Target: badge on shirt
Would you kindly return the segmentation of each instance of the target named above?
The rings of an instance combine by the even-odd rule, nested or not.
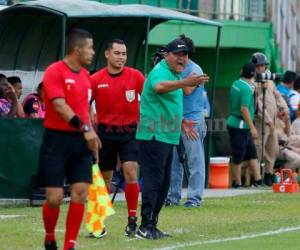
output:
[[[133,102],[135,99],[135,90],[126,90],[125,94],[126,96],[127,101],[129,102]]]

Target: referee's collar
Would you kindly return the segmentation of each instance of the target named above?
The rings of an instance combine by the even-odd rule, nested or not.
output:
[[[108,69],[107,67],[106,70],[109,76],[114,78],[115,77],[120,77],[118,76],[122,75],[123,71],[124,71],[125,67],[122,69],[123,70],[118,73],[116,73],[114,74],[109,72]]]

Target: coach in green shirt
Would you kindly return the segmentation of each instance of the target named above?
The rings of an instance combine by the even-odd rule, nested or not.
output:
[[[140,140],[139,145],[139,162],[143,178],[142,195],[142,207],[141,211],[142,219],[141,225],[137,232],[137,237],[145,239],[157,239],[167,235],[157,228],[158,216],[168,192],[170,181],[170,175],[173,149],[174,145],[178,145],[181,131],[182,111],[182,88],[186,88],[199,85],[208,80],[206,76],[192,74],[182,80],[180,74],[183,71],[188,60],[188,49],[185,43],[180,39],[175,39],[166,46],[166,50],[165,59],[156,65],[150,73],[145,83],[141,97],[140,112],[140,122],[137,131],[136,138]]]
[[[257,156],[256,148],[253,141],[253,138],[257,138],[257,132],[253,123],[255,107],[254,94],[254,87],[255,65],[251,63],[248,63],[243,66],[241,73],[241,78],[233,83],[230,92],[230,100],[231,108],[230,113],[227,119],[227,125],[231,143],[233,163],[232,162],[233,172],[233,181],[232,186],[236,188],[241,187],[241,163],[248,160],[248,164],[252,170],[255,180],[253,184],[254,186],[258,186],[262,185],[261,176],[259,172],[259,166]]]

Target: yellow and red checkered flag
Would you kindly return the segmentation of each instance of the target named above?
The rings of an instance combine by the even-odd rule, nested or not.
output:
[[[93,179],[93,183],[90,185],[89,190],[88,202],[86,227],[89,232],[93,234],[94,237],[99,237],[101,233],[105,226],[104,221],[106,217],[111,215],[115,213],[111,200],[107,191],[107,189],[101,173],[97,164],[92,165]]]

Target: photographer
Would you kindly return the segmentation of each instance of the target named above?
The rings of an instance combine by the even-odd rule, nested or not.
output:
[[[241,78],[233,83],[230,93],[230,98],[231,108],[229,116],[227,119],[227,126],[230,138],[233,158],[233,181],[232,185],[235,189],[241,187],[241,165],[243,161],[247,161],[251,169],[255,179],[253,185],[258,186],[263,185],[259,171],[259,167],[256,149],[252,138],[258,138],[258,133],[253,123],[255,106],[254,103],[254,89],[253,82],[255,74],[255,67],[253,63],[249,63],[244,65],[241,71]]]
[[[275,161],[279,151],[278,138],[275,128],[278,117],[281,117],[289,114],[287,105],[281,95],[276,88],[274,82],[270,80],[261,80],[260,82],[256,82],[255,99],[256,102],[255,107],[255,126],[257,130],[258,134],[258,138],[254,141],[256,146],[257,152],[261,163],[264,162],[264,183],[268,186],[272,186],[272,181],[273,169]],[[251,61],[255,66],[257,75],[268,72],[267,67],[269,63],[266,56],[261,53],[256,53],[252,55]],[[264,129],[264,135],[262,135],[262,129]],[[264,154],[262,157],[262,147]],[[264,110],[264,118],[263,115],[263,108]],[[263,98],[263,91],[265,95]]]

